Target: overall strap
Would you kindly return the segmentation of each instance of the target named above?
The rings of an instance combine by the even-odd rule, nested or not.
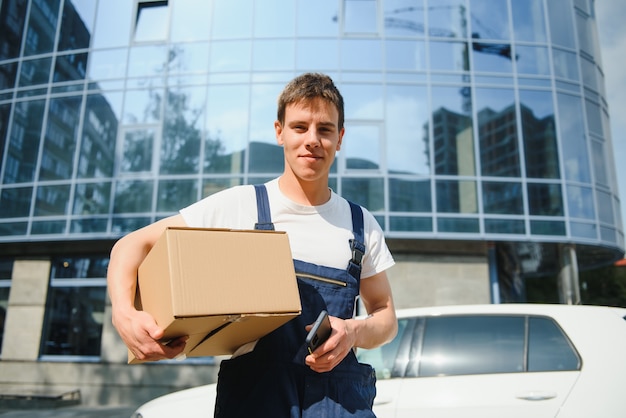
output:
[[[258,216],[257,221],[258,221],[255,225],[255,230],[275,230],[274,225],[271,220],[271,215],[269,201],[267,191],[265,185],[254,185],[256,194]]]
[[[353,232],[354,238],[349,240],[352,256],[347,269],[348,273],[358,281],[360,280],[361,266],[362,259],[365,253],[364,236],[364,228],[363,213],[360,206],[350,201],[349,201],[352,217]]]

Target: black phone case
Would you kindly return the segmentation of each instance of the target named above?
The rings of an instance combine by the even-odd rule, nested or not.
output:
[[[324,309],[319,315],[310,331],[305,339],[309,353],[313,353],[316,349],[328,339],[331,333],[331,327],[329,318],[327,313]]]

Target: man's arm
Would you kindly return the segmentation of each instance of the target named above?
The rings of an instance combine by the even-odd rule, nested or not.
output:
[[[186,338],[182,338],[165,345],[158,342],[163,336],[163,330],[156,323],[150,314],[135,309],[134,304],[137,282],[137,274],[139,266],[148,253],[167,227],[174,226],[187,226],[181,215],[174,215],[132,232],[118,240],[112,248],[107,275],[107,285],[112,307],[112,322],[124,342],[137,358],[141,360],[157,360],[167,358],[173,358],[182,352],[185,346]]]
[[[360,290],[361,298],[368,314],[367,319],[353,319],[343,320],[339,318],[330,317],[333,330],[330,338],[312,354],[306,357],[306,362],[314,371],[323,372],[331,370],[343,360],[350,350],[356,347],[365,348],[373,348],[384,344],[392,340],[397,333],[397,323],[391,290],[386,273],[382,272],[371,277],[361,280]]]

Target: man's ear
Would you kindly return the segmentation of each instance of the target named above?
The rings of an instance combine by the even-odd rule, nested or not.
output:
[[[345,128],[342,128],[339,133],[339,137],[336,148],[336,151],[339,151],[341,147],[342,143],[342,140],[345,132]]]
[[[282,134],[282,129],[283,131],[282,124],[279,122],[281,121],[276,120],[274,123],[275,134],[276,140],[278,145],[282,146],[283,145]]]

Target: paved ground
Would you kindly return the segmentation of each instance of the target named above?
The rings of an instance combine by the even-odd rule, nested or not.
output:
[[[129,418],[136,407],[126,407],[122,406],[112,407],[96,407],[74,406],[54,409],[13,409],[15,410],[0,409],[0,418]]]

